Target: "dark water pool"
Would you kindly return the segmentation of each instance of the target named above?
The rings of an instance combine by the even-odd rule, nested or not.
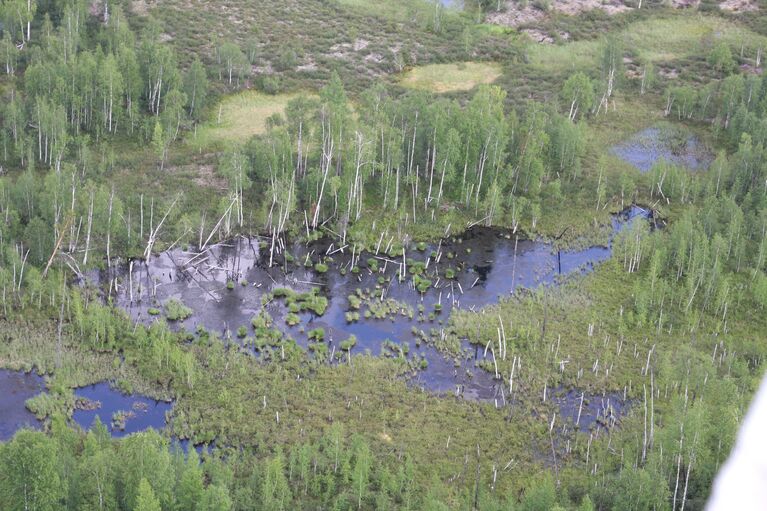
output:
[[[8,441],[17,430],[23,427],[40,428],[40,423],[32,413],[25,407],[25,401],[44,391],[45,387],[43,378],[33,373],[29,373],[0,369],[0,441]]]
[[[636,134],[626,141],[611,148],[612,153],[637,168],[642,172],[647,172],[658,162],[662,160],[686,167],[691,170],[705,170],[714,158],[708,149],[693,135],[678,133],[674,130],[664,129],[657,127],[650,127]]]
[[[73,420],[81,427],[86,430],[91,428],[97,416],[106,425],[112,436],[119,437],[150,428],[164,429],[166,421],[166,413],[170,411],[172,404],[168,402],[160,401],[136,394],[127,395],[114,388],[107,381],[76,389],[75,396],[78,401],[78,408],[74,411]]]
[[[423,263],[432,285],[423,293],[416,292],[410,274],[401,282],[402,266],[401,257],[386,255],[387,239],[382,238],[381,250],[373,253],[352,254],[350,247],[326,238],[307,245],[280,240],[273,255],[264,238],[240,238],[207,247],[204,251],[175,249],[155,255],[146,263],[137,261],[113,274],[95,274],[90,277],[104,289],[111,289],[113,299],[137,321],[150,323],[163,315],[163,305],[173,298],[182,302],[193,311],[187,319],[171,322],[172,327],[193,332],[199,327],[236,339],[236,331],[243,325],[248,336],[252,336],[251,318],[261,311],[269,312],[276,327],[306,348],[311,344],[307,334],[311,329],[324,328],[328,353],[340,353],[340,342],[354,335],[358,340],[351,353],[385,354],[385,340],[407,349],[408,358],[427,359],[428,365],[413,376],[411,383],[437,393],[460,394],[467,398],[492,400],[499,395],[499,387],[490,374],[475,367],[485,354],[464,341],[458,356],[446,358],[432,344],[421,341],[443,334],[452,309],[479,309],[513,293],[518,287],[532,288],[543,284],[554,285],[559,276],[590,271],[612,254],[610,245],[558,252],[548,243],[521,239],[507,230],[475,227],[455,236],[449,236],[434,244],[407,247],[406,257],[411,263]],[[298,325],[288,326],[285,321],[288,312],[283,300],[275,300],[263,305],[264,295],[283,286],[302,293],[317,288],[328,300],[327,310],[321,317],[307,311],[298,313]],[[364,306],[357,321],[348,322],[349,297],[359,290],[384,292],[384,299],[394,299],[413,314],[395,314],[384,319],[364,318]],[[650,217],[650,211],[634,206],[613,217],[612,228],[615,234],[636,220]],[[314,265],[322,259],[328,263],[328,272],[315,272]],[[377,268],[371,267],[368,261],[375,259]]]
[[[416,363],[409,379],[410,383],[427,391],[492,402],[501,398],[502,383],[476,365],[485,358],[484,350],[463,339],[459,354],[446,358],[431,342],[443,332],[453,309],[479,309],[513,293],[520,286],[528,288],[556,284],[558,276],[590,271],[612,254],[610,245],[558,252],[548,243],[519,239],[510,231],[475,227],[456,236],[450,236],[434,244],[406,249],[408,264],[423,263],[432,285],[423,294],[415,290],[410,274],[400,281],[402,259],[381,252],[352,255],[349,248],[327,239],[307,245],[282,243],[274,255],[265,249],[261,238],[240,238],[208,247],[202,252],[175,249],[152,256],[148,263],[135,262],[112,273],[91,274],[91,278],[137,321],[148,323],[157,320],[168,299],[178,299],[193,311],[187,319],[172,322],[173,328],[194,331],[198,326],[234,337],[237,329],[244,325],[251,337],[250,319],[261,311],[269,312],[277,328],[306,348],[311,344],[307,331],[323,327],[329,353],[341,353],[341,342],[353,335],[358,339],[351,353],[367,352],[391,356],[394,347]],[[91,428],[97,415],[114,437],[120,437],[149,428],[164,429],[172,404],[135,394],[126,395],[104,382],[74,390],[78,403],[72,419],[84,429]],[[21,426],[39,427],[39,422],[24,406],[26,400],[45,390],[42,377],[0,369],[0,440],[7,440]],[[562,417],[571,419],[583,431],[614,421],[623,411],[626,405],[616,397],[586,396],[582,408],[577,390],[554,397]],[[285,322],[287,309],[280,299],[262,305],[263,296],[281,286],[303,293],[317,287],[328,300],[328,308],[322,317],[307,311],[299,313],[300,323],[290,327]],[[363,307],[358,321],[348,322],[349,294],[376,289],[383,291],[385,299],[394,299],[413,314],[392,314],[385,319],[365,318]],[[613,235],[638,219],[648,219],[651,213],[634,205],[612,219]],[[316,272],[313,264],[329,256],[328,272]],[[178,446],[188,453],[190,441],[181,440]],[[150,314],[152,308],[161,311],[159,316]],[[375,258],[378,269],[367,262]],[[204,446],[194,446],[200,453]]]

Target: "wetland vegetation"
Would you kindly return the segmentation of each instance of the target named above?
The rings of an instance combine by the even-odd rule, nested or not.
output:
[[[1,9],[0,139],[0,505],[3,509],[196,510],[376,509],[669,510],[702,509],[758,383],[767,346],[767,82],[762,72],[767,39],[767,5],[760,1],[596,2],[302,0],[243,2],[3,0]]]

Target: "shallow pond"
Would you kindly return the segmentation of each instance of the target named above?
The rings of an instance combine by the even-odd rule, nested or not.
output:
[[[642,172],[648,172],[654,164],[662,160],[686,167],[691,170],[705,170],[709,165],[713,158],[710,152],[698,138],[687,133],[682,133],[677,130],[658,127],[650,127],[636,134],[626,141],[611,148],[612,153],[637,168]]]
[[[247,332],[246,342],[252,339],[251,319],[262,311],[268,312],[277,328],[307,349],[319,343],[310,341],[308,331],[322,327],[329,354],[342,354],[342,342],[353,335],[358,339],[350,353],[369,352],[386,356],[406,356],[412,363],[410,383],[433,393],[458,395],[472,400],[501,400],[501,383],[476,365],[484,358],[484,350],[464,339],[460,356],[447,358],[430,343],[442,333],[454,308],[478,309],[511,294],[520,286],[529,288],[556,283],[557,276],[589,271],[611,256],[611,246],[594,246],[582,250],[558,252],[548,243],[519,239],[507,230],[474,227],[457,236],[449,236],[435,244],[410,247],[406,252],[407,265],[423,264],[423,274],[432,284],[419,293],[410,274],[402,267],[402,257],[385,255],[386,249],[375,253],[351,254],[350,249],[325,238],[307,245],[281,243],[273,255],[260,238],[241,238],[210,246],[202,252],[175,249],[152,256],[148,263],[137,261],[113,271],[89,274],[89,280],[103,289],[138,322],[151,323],[165,312],[163,305],[170,299],[178,299],[192,310],[189,318],[171,322],[173,328],[194,331],[199,326],[232,337],[241,325]],[[74,390],[77,404],[72,419],[84,429],[91,428],[97,415],[116,438],[150,428],[163,429],[173,404],[139,395],[126,395],[104,382]],[[0,440],[6,440],[23,425],[39,427],[39,421],[25,408],[25,401],[46,389],[42,377],[0,369]],[[582,407],[577,390],[553,397],[561,417],[571,419],[581,431],[615,422],[626,406],[618,396],[586,396]],[[316,287],[328,301],[323,315],[305,311],[297,313],[298,324],[287,326],[288,307],[279,298],[261,304],[278,287],[306,293]],[[635,206],[613,217],[613,235],[637,219],[651,218],[650,212]],[[398,305],[381,319],[365,315],[382,297]],[[349,321],[350,295],[366,296],[356,319]],[[314,269],[320,260],[327,262],[327,272]],[[329,362],[345,362],[345,356],[330,357]],[[191,446],[187,440],[178,443],[185,452]]]
[[[465,341],[462,354],[454,359],[445,357],[425,339],[441,336],[453,308],[478,309],[511,294],[519,286],[530,288],[543,284],[553,284],[558,276],[588,271],[611,256],[610,246],[594,246],[582,250],[557,252],[547,243],[518,239],[507,230],[474,227],[457,236],[450,236],[434,244],[408,248],[406,256],[409,265],[422,264],[431,285],[422,294],[416,290],[412,277],[402,266],[402,257],[385,255],[385,239],[378,253],[352,254],[349,248],[325,238],[307,245],[280,242],[273,255],[260,238],[240,238],[208,247],[202,252],[175,249],[152,256],[148,263],[137,261],[113,274],[90,275],[95,283],[112,290],[113,299],[137,321],[149,323],[164,315],[163,304],[174,298],[192,309],[189,318],[169,323],[175,328],[193,332],[199,327],[235,338],[240,326],[252,341],[251,319],[262,311],[268,312],[276,327],[305,347],[312,345],[307,332],[322,327],[329,355],[342,353],[341,343],[353,334],[357,339],[351,353],[369,352],[390,356],[405,355],[423,370],[415,371],[411,382],[431,392],[457,394],[474,399],[491,400],[499,396],[499,387],[490,374],[477,368],[475,363],[484,353]],[[279,287],[305,293],[315,288],[328,300],[326,311],[320,316],[308,311],[297,312],[293,318],[295,325],[285,324],[289,313],[284,300],[274,299],[262,306],[263,297]],[[612,219],[614,234],[637,218],[649,218],[649,211],[633,206]],[[383,320],[364,314],[382,298],[398,304]],[[360,293],[365,297],[357,318],[350,320],[349,296]],[[322,260],[327,263],[327,271],[317,271],[314,265]]]
[[[18,429],[25,427],[40,428],[40,422],[25,406],[26,401],[45,390],[45,386],[43,378],[33,373],[29,373],[0,369],[0,441],[8,441]]]
[[[136,394],[124,394],[114,388],[107,382],[101,382],[96,384],[76,389],[75,394],[77,405],[72,418],[82,429],[87,430],[91,428],[97,416],[114,437],[120,437],[149,428],[163,429],[166,422],[166,412],[171,411],[172,403],[156,400]]]

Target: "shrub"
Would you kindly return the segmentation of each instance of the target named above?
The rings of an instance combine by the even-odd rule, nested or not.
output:
[[[360,308],[361,304],[361,299],[356,295],[353,294],[348,296],[349,305],[350,309],[358,310]]]
[[[284,49],[278,57],[275,67],[280,71],[285,71],[293,68],[297,65],[298,61],[298,57],[296,51],[289,47]]]
[[[273,75],[263,75],[260,81],[260,89],[265,93],[271,95],[275,95],[279,93],[281,89],[280,81],[278,77]]]
[[[316,290],[311,296],[302,303],[302,309],[309,310],[315,313],[316,315],[321,316],[327,311],[328,301],[326,297],[320,295],[316,295]]]
[[[319,341],[323,341],[325,337],[325,332],[323,328],[316,328],[309,331],[308,336],[309,339],[313,339]]]
[[[413,276],[413,282],[416,289],[422,294],[426,292],[432,284],[431,280],[430,280],[417,274]]]
[[[340,343],[340,348],[345,351],[349,351],[356,345],[357,341],[357,339],[355,335],[350,335],[350,337]]]

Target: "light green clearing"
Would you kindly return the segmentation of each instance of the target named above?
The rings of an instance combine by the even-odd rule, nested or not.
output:
[[[500,65],[496,63],[474,62],[454,64],[435,64],[416,67],[406,72],[400,81],[401,85],[409,88],[427,90],[438,93],[470,90],[481,84],[491,83],[503,74]]]

